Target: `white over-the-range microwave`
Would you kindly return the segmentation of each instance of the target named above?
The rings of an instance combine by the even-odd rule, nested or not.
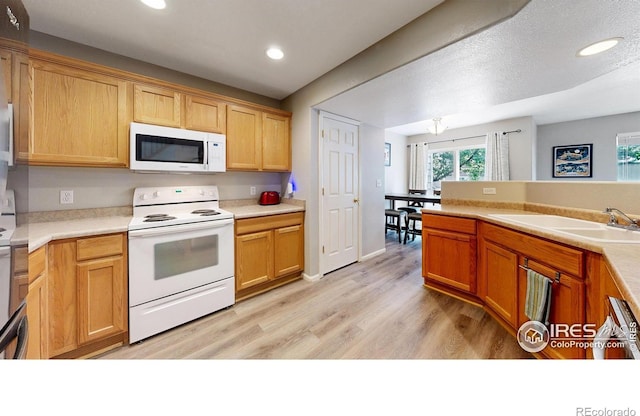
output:
[[[140,171],[188,172],[193,173],[226,172],[226,136],[221,134],[174,128],[133,122],[130,126],[130,169]]]

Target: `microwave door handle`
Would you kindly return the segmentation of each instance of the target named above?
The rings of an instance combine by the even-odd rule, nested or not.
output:
[[[139,230],[132,230],[128,232],[130,238],[141,238],[165,235],[175,234],[193,231],[197,231],[209,229],[221,228],[227,226],[233,225],[234,219],[229,219],[225,220],[208,221],[205,226],[203,222],[172,227],[162,227]]]
[[[204,141],[204,146],[203,144],[204,152],[203,158],[204,162],[204,171],[208,171],[209,169],[209,151],[208,147],[209,147],[208,141]]]

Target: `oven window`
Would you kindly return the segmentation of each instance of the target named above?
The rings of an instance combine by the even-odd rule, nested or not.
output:
[[[194,140],[178,139],[138,134],[136,137],[136,159],[139,161],[162,162],[187,163],[202,164],[204,160],[204,142]]]
[[[158,280],[197,270],[203,269],[214,266],[218,264],[218,235],[214,235],[156,244],[154,247],[154,279]]]

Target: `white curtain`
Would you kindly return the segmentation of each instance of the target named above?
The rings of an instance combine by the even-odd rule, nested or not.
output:
[[[497,181],[505,181],[509,180],[509,146],[508,135],[501,132],[493,132],[487,134],[487,142],[485,166],[485,174],[486,180]]]
[[[421,189],[419,190],[427,189],[426,170],[428,147],[426,143],[415,143],[410,145],[409,181],[409,189]]]

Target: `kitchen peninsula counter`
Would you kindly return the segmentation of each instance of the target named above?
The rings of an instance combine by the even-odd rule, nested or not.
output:
[[[559,207],[556,213],[552,207],[539,211],[528,210],[523,207],[505,205],[497,207],[485,206],[475,206],[471,204],[449,204],[445,203],[434,207],[428,206],[422,209],[423,214],[437,214],[475,219],[512,229],[550,240],[597,253],[602,255],[605,260],[611,267],[614,279],[620,291],[636,316],[640,316],[640,274],[638,270],[638,264],[640,257],[640,244],[634,243],[606,243],[593,240],[582,239],[552,230],[512,223],[493,216],[497,214],[524,214],[537,215],[544,214],[551,215],[570,216],[568,211]],[[577,215],[572,217],[605,223],[607,221],[599,221],[582,212],[576,211]]]

